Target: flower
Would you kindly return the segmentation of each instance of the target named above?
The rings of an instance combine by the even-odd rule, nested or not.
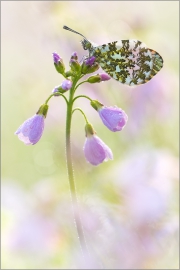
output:
[[[124,111],[122,109],[115,106],[113,107],[109,107],[103,106],[102,108],[98,109],[98,111],[99,115],[103,122],[105,126],[109,129],[114,132],[119,131],[121,131],[124,127],[125,126],[128,119],[128,117]]]
[[[90,124],[86,124],[85,131],[86,129],[86,135],[87,137],[83,148],[85,156],[87,161],[93,165],[96,166],[103,162],[103,161],[107,161],[109,159],[113,160],[113,155],[111,149],[97,136],[93,130],[92,126]]]
[[[18,129],[15,133],[21,141],[22,141],[27,145],[32,144],[32,145],[37,143],[40,139],[42,135],[44,127],[44,116],[42,115],[37,115],[37,114],[32,117],[26,120]]]
[[[119,131],[121,131],[125,125],[128,119],[128,117],[124,111],[116,106],[112,107],[107,107],[105,106],[97,100],[91,100],[91,105],[94,109],[98,111],[99,115],[105,126],[114,132]]]
[[[44,120],[47,114],[48,109],[48,105],[47,104],[43,104],[35,115],[28,119],[19,127],[15,133],[15,135],[18,135],[18,138],[22,141],[27,145],[33,144],[31,145],[33,145],[37,143],[40,139],[42,135],[44,128]]]

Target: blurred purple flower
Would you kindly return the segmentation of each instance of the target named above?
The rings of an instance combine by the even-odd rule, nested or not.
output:
[[[15,133],[21,141],[22,141],[27,145],[33,144],[31,145],[33,145],[37,143],[40,139],[42,135],[44,128],[44,116],[41,114],[35,114],[34,116],[26,120],[18,129]]]
[[[93,165],[97,166],[98,165],[104,161],[106,161],[109,159],[113,159],[113,155],[111,149],[97,136],[93,134],[88,134],[84,146],[84,153],[87,161]]]
[[[109,129],[114,132],[119,131],[121,131],[125,125],[128,119],[128,117],[125,112],[121,109],[117,107],[106,107],[104,106],[99,109],[98,110],[99,115],[101,118],[105,126]]]
[[[68,80],[64,80],[61,85],[62,89],[65,90],[69,90],[72,86],[72,81]]]

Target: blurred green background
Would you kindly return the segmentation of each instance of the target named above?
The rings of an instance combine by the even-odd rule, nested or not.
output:
[[[102,269],[178,269],[178,189],[179,181],[178,168],[178,140],[179,120],[178,116],[179,84],[178,80],[179,70],[179,1],[173,1],[1,1],[1,67],[1,120],[2,140],[1,147],[2,163],[1,167],[2,179],[2,213],[1,227],[2,231],[2,269],[9,269]],[[78,111],[73,117],[72,136],[72,143],[75,177],[83,225],[91,260],[83,263],[73,220],[65,156],[65,119],[66,109],[64,99],[53,97],[49,103],[50,107],[45,123],[44,133],[40,141],[34,146],[25,146],[14,134],[18,127],[28,118],[35,114],[39,107],[51,93],[52,89],[64,80],[53,67],[52,52],[58,52],[63,59],[67,69],[71,53],[77,51],[80,60],[86,53],[81,46],[79,36],[62,29],[63,25],[67,25],[86,36],[90,40],[99,45],[122,39],[138,39],[147,44],[149,48],[156,50],[164,58],[164,67],[149,83],[136,87],[125,86],[112,79],[104,83],[91,85],[85,84],[79,87],[78,93],[88,95],[108,106],[115,105],[125,110],[129,118],[127,125],[121,132],[114,133],[108,130],[102,123],[96,112],[85,99],[80,99],[75,103],[82,108],[93,125],[98,135],[113,151],[114,159],[95,167],[86,162],[83,152],[83,146],[85,139],[84,120]]]

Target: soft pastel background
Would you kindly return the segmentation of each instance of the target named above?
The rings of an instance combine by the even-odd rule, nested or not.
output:
[[[178,114],[179,39],[179,1],[1,1],[1,29],[2,45],[1,49],[2,65],[1,101],[2,137],[2,164],[1,168],[2,176],[2,269],[78,269],[82,268],[129,269],[178,269],[178,200],[179,196],[178,153],[178,131],[179,123]],[[87,100],[81,99],[76,102],[76,106],[81,106],[100,137],[114,152],[114,159],[95,168],[86,162],[82,151],[85,138],[83,118],[78,111],[73,117],[72,142],[75,176],[83,224],[87,243],[92,259],[83,264],[73,220],[70,195],[66,169],[65,150],[65,101],[60,98],[52,98],[48,115],[45,124],[45,131],[40,141],[35,146],[26,146],[13,134],[22,122],[33,115],[49,95],[54,87],[62,82],[63,78],[55,71],[52,59],[52,52],[57,51],[63,58],[67,68],[71,53],[77,50],[80,60],[86,53],[80,45],[81,37],[62,29],[65,24],[82,33],[89,39],[100,45],[111,41],[134,38],[142,41],[161,54],[164,59],[164,67],[150,82],[142,86],[131,88],[112,80],[99,84],[81,86],[78,91],[98,100],[107,105],[116,105],[125,110],[129,117],[128,123],[122,132],[113,133],[105,127]]]

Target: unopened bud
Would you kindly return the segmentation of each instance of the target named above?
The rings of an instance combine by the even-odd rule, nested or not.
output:
[[[69,64],[72,70],[72,71],[77,72],[81,71],[80,70],[80,65],[78,61],[74,59],[71,59]]]
[[[72,59],[78,60],[78,56],[76,52],[73,52],[71,56],[71,60]]]
[[[53,57],[54,65],[58,73],[63,74],[64,74],[65,68],[62,58],[56,53],[51,54],[53,55]]]

